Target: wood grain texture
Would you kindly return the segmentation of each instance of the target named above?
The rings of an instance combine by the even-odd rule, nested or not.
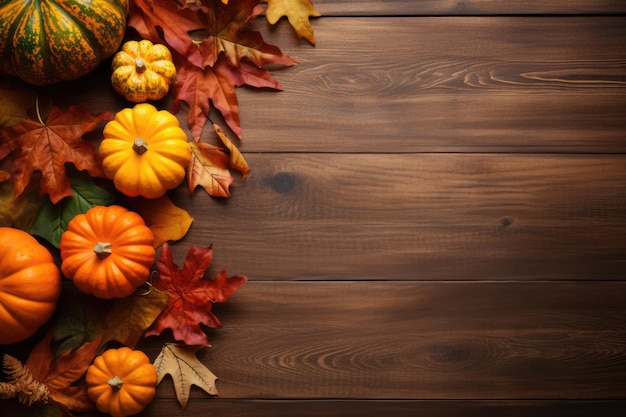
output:
[[[284,88],[284,93],[242,89],[239,94],[244,136],[243,149],[249,152],[287,151],[369,152],[624,152],[626,72],[626,17],[443,17],[439,18],[329,18],[315,22],[317,48],[307,48],[298,43],[282,48],[298,61],[300,65],[275,73]],[[281,46],[289,36],[280,32]]]
[[[191,197],[186,190],[175,194],[174,199],[196,217],[188,236],[173,248],[181,263],[188,244],[213,244],[217,268],[233,265],[232,273],[245,273],[256,280],[341,279],[460,280],[560,280],[623,279],[626,249],[626,158],[622,155],[509,155],[487,154],[262,154],[247,156],[254,171],[246,182],[236,184],[228,201],[213,201],[200,192]]]
[[[619,0],[511,0],[507,1],[497,0],[383,0],[372,1],[352,0],[312,0],[315,7],[325,16],[388,16],[409,15],[413,16],[432,15],[491,15],[514,14],[518,15],[537,14],[553,14],[560,15],[583,14],[613,14],[626,13],[626,4]]]
[[[219,398],[290,399],[620,399],[626,388],[626,288],[623,282],[538,283],[387,282],[251,282],[226,303],[214,309],[224,326],[208,333],[214,347],[197,355],[218,377]],[[173,398],[171,379],[160,384],[158,398]],[[192,397],[207,397],[198,389]]]

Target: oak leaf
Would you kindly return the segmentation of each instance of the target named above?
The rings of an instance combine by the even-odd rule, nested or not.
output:
[[[207,193],[213,197],[227,197],[230,195],[229,186],[234,180],[228,168],[229,164],[229,157],[221,148],[201,142],[190,144],[192,151],[192,159],[187,169],[188,187],[190,194],[199,186],[203,188]]]
[[[163,346],[161,351],[153,363],[157,371],[158,379],[159,384],[168,373],[172,378],[177,398],[182,408],[186,408],[191,392],[191,386],[195,385],[211,395],[218,395],[216,384],[217,377],[201,362],[197,358],[196,353],[203,347],[199,346],[181,346],[167,343]]]
[[[4,144],[0,148],[0,161],[12,153],[16,154],[12,166],[13,179],[16,197],[20,195],[30,183],[33,174],[40,173],[39,188],[40,195],[49,194],[50,200],[55,204],[63,198],[72,195],[71,184],[66,174],[66,164],[71,163],[79,170],[86,170],[92,177],[104,177],[100,159],[95,150],[94,144],[83,139],[83,135],[93,130],[102,122],[113,119],[113,114],[109,112],[94,114],[87,106],[77,105],[64,110],[57,107],[53,107],[45,122],[26,119],[19,123],[3,129],[1,133]]]
[[[79,412],[94,410],[94,405],[88,397],[84,381],[79,381],[95,357],[100,344],[99,338],[84,344],[74,351],[68,351],[56,359],[51,349],[50,344],[52,333],[49,334],[32,349],[25,363],[35,379],[46,385],[50,392],[49,397],[50,401],[58,405],[63,409]]]
[[[294,29],[298,38],[304,38],[315,46],[314,30],[310,22],[309,17],[320,17],[321,15],[313,5],[311,0],[262,0],[268,4],[266,11],[266,19],[272,25],[276,24],[283,16],[287,17],[290,24]]]
[[[214,303],[226,301],[237,289],[246,283],[247,277],[240,275],[227,277],[225,269],[212,280],[205,278],[205,272],[211,263],[213,253],[211,247],[190,247],[182,271],[173,261],[172,254],[168,244],[164,243],[160,251],[160,255],[157,262],[158,275],[153,282],[153,286],[160,291],[166,291],[169,297],[168,305],[158,318],[150,329],[146,332],[146,336],[160,334],[167,329],[171,329],[176,340],[181,341],[189,346],[196,345],[210,346],[208,339],[200,325],[216,328],[221,326],[219,319],[212,313],[212,307]]]
[[[186,235],[193,221],[193,219],[187,211],[175,205],[167,195],[154,199],[148,199],[140,197],[129,199],[129,204],[133,210],[139,213],[153,233],[155,239],[154,244],[155,248],[161,246],[164,242],[180,240]]]

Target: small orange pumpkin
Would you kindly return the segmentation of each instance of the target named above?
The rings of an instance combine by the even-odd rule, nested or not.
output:
[[[176,69],[172,61],[172,57],[168,48],[161,44],[154,44],[148,40],[135,41],[131,40],[124,43],[120,51],[115,54],[112,63],[111,83],[116,92],[123,95],[128,100],[135,103],[145,102],[151,100],[159,100],[167,95],[170,85],[174,82],[176,75]]]
[[[155,260],[154,236],[140,215],[121,206],[114,205],[110,206],[96,206],[90,209],[86,213],[75,216],[69,223],[60,240],[61,268],[64,275],[71,280],[80,291],[103,299],[120,298],[130,295],[149,278],[151,268]]]
[[[26,339],[31,336],[44,324],[49,320],[55,310],[57,301],[61,291],[61,275],[49,251],[43,246],[31,235],[21,230],[7,227],[0,227],[0,344],[13,344]]]
[[[158,378],[156,370],[144,352],[125,347],[114,349],[108,349],[101,355],[96,357],[87,370],[86,375],[87,392],[91,400],[95,402],[98,410],[105,413],[109,413],[112,417],[124,417],[139,413],[151,402],[155,395]]]

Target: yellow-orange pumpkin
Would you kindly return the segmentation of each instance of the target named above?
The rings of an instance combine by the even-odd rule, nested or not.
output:
[[[191,149],[185,132],[180,126],[177,117],[166,110],[160,110],[148,103],[140,103],[131,108],[126,108],[116,113],[115,118],[106,124],[103,131],[103,139],[100,144],[99,151],[103,161],[103,168],[107,177],[113,180],[115,187],[124,194],[133,197],[157,198],[163,196],[166,191],[179,185],[185,177],[187,167],[191,159]]]
[[[79,291],[105,299],[127,297],[148,280],[156,255],[154,247],[154,236],[140,215],[121,206],[113,205],[111,206],[96,206],[90,209],[86,213],[75,216],[68,224],[66,231],[62,234],[59,247],[62,261],[61,270],[66,277],[72,280]]]
[[[7,227],[0,227],[0,344],[13,344],[26,339],[31,336],[44,324],[48,321],[54,312],[61,289],[61,276],[50,252],[29,234],[21,230]]]
[[[109,414],[113,417],[124,417],[139,413],[151,402],[155,395],[158,378],[156,370],[144,352],[124,347],[114,349],[108,349],[101,355],[96,357],[93,363],[88,369],[86,375],[86,382],[90,399],[95,402],[98,410]]]

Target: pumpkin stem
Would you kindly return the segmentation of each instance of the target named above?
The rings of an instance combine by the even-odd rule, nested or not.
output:
[[[114,376],[114,377],[108,380],[107,382],[114,390],[118,390],[122,388],[123,384],[123,380],[118,376]]]
[[[100,259],[103,259],[112,254],[112,250],[111,243],[109,242],[98,242],[94,248],[93,250]]]
[[[132,149],[138,154],[140,155],[148,151],[148,143],[144,140],[141,138],[135,138]]]
[[[147,67],[144,60],[141,58],[137,58],[135,61],[135,68],[136,72],[141,73],[143,73],[147,68]]]

